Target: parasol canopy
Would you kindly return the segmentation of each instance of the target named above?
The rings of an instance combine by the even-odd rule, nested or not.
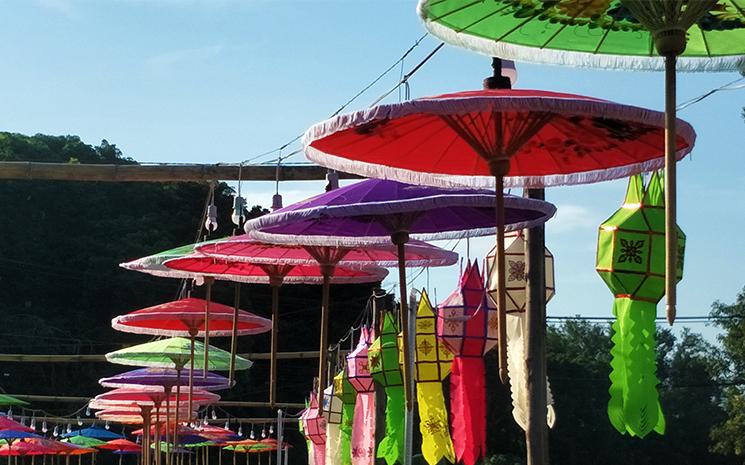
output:
[[[333,118],[312,126],[304,135],[307,158],[323,166],[364,176],[398,180],[402,182],[448,187],[468,186],[478,188],[494,186],[494,164],[490,160],[510,162],[504,175],[505,186],[542,187],[600,182],[663,167],[664,113],[585,96],[545,91],[499,89],[461,92],[378,106]],[[692,149],[696,134],[688,123],[678,119],[679,134],[676,141],[677,159],[682,158]]]
[[[0,406],[4,406],[29,405],[28,403],[22,400],[12,396],[4,394],[0,394]]]
[[[165,393],[161,390],[148,389],[118,388],[113,390],[100,394],[93,398],[91,402],[91,408],[101,408],[96,406],[101,405],[101,402],[107,402],[109,401],[120,404],[124,402],[135,403],[139,405],[156,405],[166,401],[173,402],[179,402],[175,393]],[[192,396],[193,403],[209,404],[219,400],[220,396],[211,392],[199,390],[194,390]]]
[[[281,244],[282,238],[272,235],[272,243],[259,242],[252,238],[253,230],[248,234],[234,237],[210,244],[198,246],[197,251],[211,257],[227,259],[232,261],[259,264],[305,265],[319,267],[319,263],[328,263],[340,268],[359,268],[376,270],[375,266],[390,267],[398,265],[397,249],[385,238],[361,246],[347,247],[338,247],[322,244],[317,247],[302,243],[304,238],[295,236],[294,242],[287,239]],[[407,262],[412,266],[435,266],[434,263],[451,264],[455,262],[452,253],[426,243],[420,242],[411,245],[407,253]],[[341,284],[347,283],[332,278],[332,283]],[[315,274],[322,276],[322,269]]]
[[[104,444],[97,446],[100,449],[125,452],[139,452],[141,448],[139,444],[122,438],[108,441]]]
[[[124,436],[106,429],[94,426],[90,427],[74,430],[69,433],[62,434],[61,437],[66,438],[77,436],[83,436],[97,439],[106,440],[113,440],[123,438]]]
[[[9,430],[26,432],[33,433],[35,430],[3,415],[0,415],[0,431]]]
[[[417,9],[428,31],[445,42],[491,56],[536,63],[637,70],[661,70],[664,66],[664,60],[656,54],[654,46],[655,36],[627,6],[629,2],[613,0],[587,1],[574,0],[553,2],[537,0],[475,2],[470,0],[420,0]],[[682,71],[733,71],[745,65],[745,3],[741,0],[709,1],[701,17],[693,21],[688,33],[688,43],[678,61],[678,69]]]
[[[191,341],[185,338],[173,337],[126,348],[106,354],[106,358],[109,362],[123,365],[149,367],[174,368],[180,369],[191,360]],[[226,371],[230,369],[230,353],[211,346],[207,370]],[[203,357],[205,345],[195,340],[194,351],[195,369],[204,369]],[[244,370],[250,368],[253,362],[241,357],[236,357],[236,370]]]
[[[129,371],[110,377],[100,379],[98,383],[107,388],[135,387],[140,386],[161,386],[168,390],[177,385],[179,378],[176,369],[166,368],[149,367]],[[201,390],[212,391],[222,390],[231,388],[228,378],[222,376],[214,373],[208,372],[206,377],[199,376],[192,379],[193,386]],[[182,383],[180,387],[187,387],[187,383]],[[186,375],[188,377],[188,369]]]
[[[127,314],[115,317],[112,321],[112,327],[117,330],[131,333],[164,336],[186,336],[193,335],[199,337],[204,337],[205,331],[205,306],[209,303],[202,299],[189,297],[134,311]],[[209,326],[210,336],[231,336],[233,326],[234,308],[214,302],[210,302],[209,319]],[[260,334],[271,330],[271,321],[243,310],[239,310],[236,331],[239,336]]]
[[[367,179],[308,199],[247,222],[245,227],[256,239],[274,242],[319,245],[355,246],[378,242],[388,242],[395,231],[406,230],[414,240],[443,240],[494,234],[496,230],[495,218],[496,196],[494,191],[465,189],[450,189],[411,185],[391,180]],[[550,203],[514,196],[505,196],[505,210],[507,229],[514,230],[526,228],[545,221],[555,213],[555,207]],[[410,245],[426,247],[424,243],[412,241]]]
[[[260,283],[268,284],[271,276],[280,276],[283,284],[322,284],[323,274],[318,264],[311,264],[312,256],[301,252],[293,256],[302,258],[288,258],[289,263],[285,263],[283,257],[268,258],[265,263],[256,263],[257,258],[253,254],[256,242],[245,236],[238,236],[214,245],[199,246],[200,254],[194,254],[165,262],[166,266],[172,269],[186,271],[204,276],[220,277],[227,280],[234,278],[254,280]],[[337,266],[330,282],[336,284],[362,283],[382,281],[389,273],[384,269],[373,266],[367,266],[363,269],[352,269],[346,266]],[[276,247],[261,244],[260,248],[264,250]],[[273,264],[278,266],[272,270]],[[301,260],[306,260],[300,265]]]
[[[107,443],[102,440],[91,437],[83,436],[72,436],[65,439],[62,442],[68,443],[88,448],[98,447]]]

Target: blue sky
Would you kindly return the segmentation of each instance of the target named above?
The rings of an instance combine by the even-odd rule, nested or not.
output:
[[[90,144],[105,138],[139,161],[178,162],[239,162],[276,147],[326,117],[391,64],[424,33],[411,0],[393,0],[0,0],[0,57],[0,129],[22,133],[77,134]],[[693,124],[699,135],[694,155],[679,165],[679,223],[688,236],[685,277],[679,288],[679,315],[705,315],[714,299],[731,302],[745,283],[744,196],[745,123],[740,117],[745,90],[716,94],[679,115]],[[546,197],[560,208],[556,218],[547,225],[547,244],[556,256],[557,295],[548,308],[549,315],[609,315],[613,299],[594,271],[596,227],[620,205],[626,184],[622,181],[593,185],[550,189]],[[659,109],[663,106],[661,73],[615,72],[518,64],[518,86],[579,93]],[[490,71],[488,58],[446,46],[411,81],[412,97],[476,88]],[[734,73],[679,75],[679,101],[687,100],[739,77]],[[282,184],[285,204],[319,192],[324,184],[320,182]],[[453,270],[432,270],[429,281],[441,300],[455,285]],[[396,83],[400,70],[395,70],[349,108],[363,108]],[[271,183],[243,183],[250,204],[270,205]],[[407,71],[438,44],[428,37],[403,64]],[[478,239],[471,243],[472,256],[483,256],[492,239]],[[414,284],[425,285],[424,274]],[[456,248],[465,255],[465,243]],[[399,98],[396,92],[387,101]]]

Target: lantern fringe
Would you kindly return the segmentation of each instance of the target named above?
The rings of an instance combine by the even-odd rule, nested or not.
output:
[[[455,463],[455,455],[452,440],[449,433],[448,418],[441,383],[435,382],[419,382],[417,386],[417,398],[420,420],[420,431],[422,435],[422,444],[421,449],[423,456],[429,465],[436,465],[444,458],[451,463]]]
[[[659,71],[664,70],[664,59],[658,56],[627,56],[607,54],[596,54],[517,45],[501,41],[497,41],[457,31],[431,20],[428,16],[429,3],[437,3],[437,0],[420,0],[417,6],[417,11],[427,30],[434,36],[451,45],[467,49],[486,56],[538,64],[559,65],[610,70]],[[736,71],[745,66],[745,58],[741,55],[719,57],[678,57],[676,70],[684,72],[723,72]]]
[[[359,392],[357,398],[355,406],[353,427],[351,437],[351,460],[353,465],[373,465],[375,456],[374,452],[375,448],[375,424],[376,419],[375,410],[375,393],[374,392]]]
[[[527,375],[525,362],[526,358],[525,348],[526,340],[526,314],[522,312],[507,313],[507,353],[508,371],[513,408],[513,417],[517,423],[523,430],[527,431],[528,421],[528,408]],[[550,385],[547,378],[547,425],[552,429],[555,423],[555,413]]]
[[[341,447],[342,437],[342,432],[341,425],[335,423],[327,422],[326,429],[325,461],[325,465],[341,465],[341,455],[342,451]]]
[[[352,461],[351,450],[351,437],[355,406],[352,404],[344,403],[342,413],[342,423],[339,425],[341,434],[340,433],[339,450],[339,463],[342,465],[351,465]]]
[[[451,386],[450,394],[452,437],[456,459],[467,465],[474,465],[480,457],[484,457],[486,450],[486,417],[485,406],[486,400],[485,377],[485,365],[482,357],[456,357],[453,361],[450,379]]]
[[[665,431],[665,421],[659,401],[657,389],[658,380],[656,376],[656,349],[655,332],[656,304],[627,298],[615,298],[613,312],[616,318],[612,326],[614,334],[611,340],[613,342],[610,380],[612,384],[609,390],[610,398],[608,406],[608,416],[612,425],[621,433],[643,438],[652,431],[662,435]]]
[[[385,436],[378,445],[377,450],[376,457],[385,459],[387,465],[392,465],[397,462],[403,464],[404,462],[405,443],[404,438],[404,420],[405,404],[403,386],[391,386],[385,388],[386,397],[385,422]]]
[[[463,175],[448,175],[433,173],[428,173],[368,163],[328,154],[307,145],[304,150],[308,159],[322,166],[342,172],[348,172],[371,178],[389,179],[416,185],[425,185],[448,188],[465,188],[486,189],[495,187],[495,180],[493,176]],[[536,188],[596,183],[598,182],[623,178],[636,174],[657,170],[664,167],[664,159],[660,157],[642,162],[611,168],[558,175],[526,176],[513,176],[504,178],[504,187],[509,188],[517,187]],[[690,151],[690,147],[676,151],[676,160],[682,160]],[[421,236],[416,236],[422,240],[428,240]],[[532,227],[528,225],[521,228],[523,229]],[[684,123],[679,119],[679,125]],[[509,228],[513,225],[505,225]]]

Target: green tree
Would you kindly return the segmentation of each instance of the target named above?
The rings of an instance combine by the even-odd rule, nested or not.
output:
[[[719,336],[724,362],[721,367],[723,379],[727,381],[729,385],[726,389],[726,396],[724,403],[728,416],[712,431],[712,438],[714,442],[714,451],[739,457],[745,457],[745,393],[743,389],[745,368],[745,288],[737,296],[735,302],[731,304],[725,304],[718,301],[713,304],[710,314],[715,320],[717,326],[723,329],[723,334]]]

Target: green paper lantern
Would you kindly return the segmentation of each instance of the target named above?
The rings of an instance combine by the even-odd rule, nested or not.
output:
[[[653,431],[664,435],[666,426],[657,391],[656,362],[656,307],[665,290],[665,230],[662,180],[658,173],[653,173],[645,189],[641,174],[630,178],[625,200],[621,208],[602,224],[599,231],[596,270],[614,294],[613,313],[616,319],[612,326],[612,351],[608,412],[611,423],[620,433],[643,437]],[[676,225],[678,237],[678,260],[677,281],[682,278],[685,235]]]
[[[598,240],[596,269],[615,296],[656,303],[665,295],[665,225],[662,180],[657,172],[651,175],[646,191],[640,174],[630,178],[625,201],[621,208],[600,226]],[[677,227],[678,241],[677,281],[682,279],[684,258],[685,234]]]
[[[403,380],[399,362],[399,352],[397,338],[398,333],[397,326],[391,313],[387,312],[383,314],[382,330],[380,336],[373,342],[368,351],[368,358],[371,375],[375,381],[385,387],[403,386]]]

